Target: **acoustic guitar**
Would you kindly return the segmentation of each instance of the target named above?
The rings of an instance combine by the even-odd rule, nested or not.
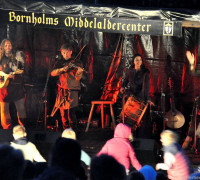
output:
[[[170,128],[175,129],[181,128],[184,124],[185,123],[185,119],[182,113],[180,112],[175,108],[174,95],[173,89],[172,82],[171,78],[169,78],[169,83],[168,81],[170,89],[171,103],[171,109],[166,113],[165,117],[166,121],[166,125]]]
[[[7,74],[2,71],[0,71],[0,88],[7,87],[9,83],[9,79],[11,78],[11,75],[20,74],[21,74],[25,71],[23,70],[17,70],[14,72],[10,72],[12,73]]]

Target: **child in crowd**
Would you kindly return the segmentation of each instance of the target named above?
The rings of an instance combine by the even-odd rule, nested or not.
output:
[[[131,131],[131,128],[125,124],[121,123],[119,123],[116,127],[114,133],[114,138],[111,139],[106,142],[106,143],[98,154],[99,155],[103,154],[107,154],[114,157],[117,161],[125,167],[127,174],[129,173],[130,161],[132,165],[136,170],[142,169],[141,168],[142,166],[141,165],[137,159],[133,148],[131,144],[130,139],[132,142],[133,138]]]

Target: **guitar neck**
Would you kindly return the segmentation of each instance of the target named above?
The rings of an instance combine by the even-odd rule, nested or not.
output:
[[[174,95],[174,91],[172,85],[172,81],[170,77],[169,79],[170,92],[171,100],[171,106],[172,112],[175,112],[176,110],[175,103],[175,101],[174,98],[175,100]]]
[[[175,111],[176,107],[175,106],[174,93],[172,90],[171,95],[171,105],[172,111]]]
[[[25,71],[23,70],[17,69],[19,70],[17,70],[14,72],[8,73],[12,75],[18,74],[21,74]]]

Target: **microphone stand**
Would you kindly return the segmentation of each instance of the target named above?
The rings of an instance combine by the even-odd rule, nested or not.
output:
[[[51,69],[51,61],[52,61],[54,56],[52,57],[51,58],[49,64],[48,72],[44,88],[42,97],[40,101],[42,103],[44,103],[44,129],[46,132],[47,126],[47,101],[48,103],[47,98],[47,86],[49,81]]]
[[[125,116],[124,112],[125,100],[125,87],[123,87],[124,90],[122,100],[122,120],[124,124],[125,122]],[[126,52],[127,48],[126,50],[126,46],[124,46],[124,51],[122,52],[125,52],[124,56],[125,58],[123,64],[124,69],[125,67],[124,76],[127,76],[126,75],[126,63],[127,59]],[[125,43],[124,44],[128,43],[127,42],[127,38],[126,34],[123,34],[123,38]],[[125,78],[127,77],[125,77],[123,77]]]
[[[195,105],[194,109],[195,107],[194,111],[195,115],[194,113],[194,140],[193,144],[192,149],[194,149],[194,150],[197,155],[197,148],[196,144],[197,140],[196,134],[197,124],[197,120],[198,108],[199,110],[198,105],[198,98],[195,98]]]
[[[161,111],[163,119],[163,130],[165,130],[165,124],[167,123],[165,123],[167,119],[163,116],[165,116],[165,93],[163,91],[163,85],[162,83],[161,92]]]

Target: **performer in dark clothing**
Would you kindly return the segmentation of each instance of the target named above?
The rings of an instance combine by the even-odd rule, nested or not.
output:
[[[72,46],[69,44],[63,44],[60,49],[62,57],[55,65],[53,71],[51,72],[51,76],[59,76],[58,89],[58,93],[56,98],[55,107],[60,109],[61,117],[62,119],[63,129],[65,129],[70,126],[73,126],[73,124],[77,123],[77,117],[76,119],[75,109],[78,105],[78,93],[81,87],[80,84],[80,78],[81,80],[83,74],[83,70],[81,62],[79,61],[74,62],[74,61],[75,60],[71,59],[72,51]]]
[[[133,95],[138,98],[143,99],[141,100],[148,101],[149,99],[149,70],[144,66],[142,56],[138,54],[136,54],[133,59],[133,63],[129,69],[126,74],[126,76],[122,84],[122,87],[120,91],[122,92],[124,91],[124,87],[127,86],[128,83],[130,87],[128,93],[129,95]]]
[[[184,150],[185,149],[186,149],[192,140],[192,139],[196,138],[194,137],[195,131],[195,125],[196,127],[196,137],[200,138],[200,120],[199,113],[200,97],[196,97],[198,98],[195,98],[195,103],[193,109],[192,115],[193,115],[191,120],[190,125],[187,136],[184,141],[182,146]],[[189,63],[189,73],[193,76],[200,76],[200,70],[195,69],[195,58],[194,54],[189,51],[186,51],[186,55]]]
[[[20,51],[16,53],[14,53],[12,44],[10,40],[8,39],[4,39],[1,43],[1,47],[0,66],[0,94],[1,116],[1,124],[4,130],[5,129],[11,129],[13,125],[17,125],[12,123],[14,122],[12,120],[11,122],[11,117],[9,111],[9,103],[14,101],[17,111],[19,125],[24,125],[21,123],[24,123],[26,118],[26,113],[24,103],[24,97],[25,93],[24,90],[23,83],[24,65],[26,57],[24,53]]]
[[[124,81],[122,82],[122,86],[120,90],[121,93],[124,93],[124,90],[126,86],[128,86],[128,90],[127,95],[136,97],[139,101],[141,100],[147,102],[145,103],[149,103],[153,104],[149,99],[149,73],[150,73],[148,69],[144,66],[142,56],[139,54],[135,54],[135,55],[133,58],[133,62],[126,74]],[[148,108],[142,120],[143,121],[140,128],[138,128],[138,132],[136,136],[145,138],[149,138],[151,135],[151,130],[150,113]]]

